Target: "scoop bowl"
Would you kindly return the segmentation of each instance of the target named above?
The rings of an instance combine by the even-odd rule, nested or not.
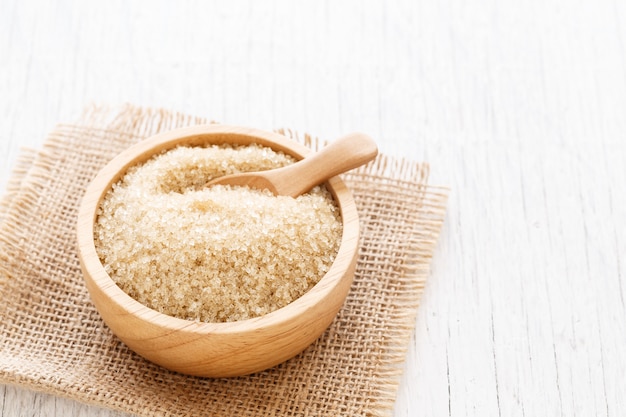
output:
[[[255,129],[221,125],[203,125],[174,130],[153,136],[123,151],[103,168],[88,186],[79,209],[77,225],[78,254],[85,282],[95,307],[111,331],[132,350],[146,359],[171,370],[185,374],[208,377],[228,377],[244,375],[270,368],[291,358],[304,350],[326,330],[343,304],[351,286],[357,261],[359,237],[359,219],[351,192],[339,177],[330,178],[325,184],[339,207],[343,224],[343,229],[339,251],[329,270],[312,289],[286,306],[263,316],[240,321],[221,323],[208,323],[184,320],[158,312],[136,301],[120,289],[105,270],[97,254],[94,239],[94,226],[100,205],[108,190],[133,166],[141,164],[153,156],[180,145],[203,146],[212,144],[263,145],[301,160],[311,152],[308,148],[279,134]]]

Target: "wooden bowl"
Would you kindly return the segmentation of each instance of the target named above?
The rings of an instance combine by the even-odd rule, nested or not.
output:
[[[339,206],[343,223],[343,231],[339,252],[329,270],[312,289],[285,307],[260,317],[240,321],[221,323],[207,323],[183,320],[156,311],[136,301],[119,288],[105,270],[98,257],[94,241],[94,225],[99,207],[106,193],[125,173],[129,167],[140,164],[159,152],[181,145],[200,146],[208,144],[260,144],[300,159],[310,152],[308,148],[281,135],[253,129],[219,125],[206,125],[180,129],[156,135],[122,152],[100,171],[87,189],[79,210],[77,228],[78,252],[85,281],[94,304],[107,325],[131,349],[148,360],[174,371],[192,375],[211,377],[226,377],[244,375],[270,368],[300,353],[320,336],[330,324],[345,300],[353,279],[358,252],[359,224],[356,208],[350,191],[337,176],[325,183]]]

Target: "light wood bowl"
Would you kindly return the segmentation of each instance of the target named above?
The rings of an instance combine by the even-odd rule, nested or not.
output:
[[[156,135],[122,152],[100,171],[86,191],[79,210],[77,228],[78,250],[83,275],[92,300],[103,319],[113,332],[131,349],[148,360],[174,371],[191,375],[211,377],[227,377],[244,375],[270,368],[291,358],[305,349],[319,337],[331,323],[345,300],[353,279],[357,257],[359,236],[359,223],[356,208],[350,191],[338,177],[331,178],[326,184],[339,206],[343,223],[343,232],[337,257],[327,273],[312,289],[285,307],[263,316],[240,321],[223,323],[207,323],[184,320],[160,313],[139,303],[120,289],[105,271],[97,254],[94,241],[94,225],[99,207],[106,193],[125,173],[129,167],[140,164],[159,152],[181,145],[197,146],[228,143],[243,145],[257,143],[300,159],[310,152],[308,148],[281,135],[254,129],[220,125],[207,125],[180,129]]]

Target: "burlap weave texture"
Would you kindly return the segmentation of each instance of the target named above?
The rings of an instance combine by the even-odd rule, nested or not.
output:
[[[361,249],[355,279],[346,303],[327,332],[302,354],[270,370],[244,377],[225,379],[196,378],[173,373],[148,362],[132,352],[110,332],[91,303],[81,275],[75,247],[75,227],[78,204],[87,185],[101,167],[123,149],[148,136],[166,130],[207,121],[166,111],[126,106],[118,110],[90,108],[76,124],[57,126],[39,151],[23,151],[0,206],[0,382],[17,385],[144,416],[190,415],[288,416],[389,415],[393,407],[406,350],[414,326],[417,307],[428,275],[430,259],[445,215],[446,189],[427,185],[428,165],[380,155],[375,162],[342,176],[355,196],[361,222]],[[316,148],[316,140],[287,131],[283,133]]]

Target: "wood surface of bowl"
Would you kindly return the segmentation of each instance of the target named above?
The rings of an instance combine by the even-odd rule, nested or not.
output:
[[[131,349],[145,358],[168,369],[190,375],[213,377],[228,377],[249,374],[275,366],[298,354],[316,340],[330,324],[343,304],[352,283],[357,259],[359,236],[359,220],[352,195],[340,178],[334,176],[325,184],[340,208],[343,230],[339,251],[329,270],[312,289],[285,307],[263,316],[235,322],[211,323],[188,321],[163,314],[141,304],[122,291],[106,272],[97,254],[94,239],[94,227],[99,207],[106,193],[125,173],[129,167],[141,164],[156,154],[180,145],[201,146],[212,144],[259,144],[301,159],[310,152],[308,148],[279,134],[248,128],[219,125],[203,125],[169,131],[149,138],[127,149],[116,157],[99,172],[87,189],[80,206],[77,225],[78,253],[86,285],[95,306],[110,329]]]

